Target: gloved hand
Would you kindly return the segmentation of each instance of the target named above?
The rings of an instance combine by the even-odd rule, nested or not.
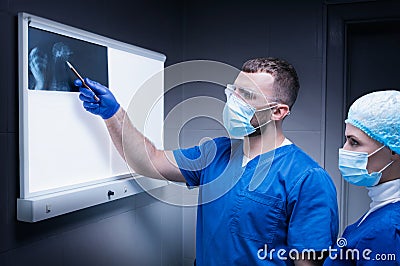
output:
[[[75,86],[79,87],[80,91],[79,99],[83,101],[83,106],[87,111],[92,113],[96,115],[100,115],[103,119],[107,119],[113,116],[119,109],[120,105],[117,101],[114,96],[108,88],[98,83],[87,78],[83,79],[87,85],[92,89],[90,90],[83,86],[81,80],[78,79],[74,81]],[[98,95],[99,101],[94,100],[94,95]]]

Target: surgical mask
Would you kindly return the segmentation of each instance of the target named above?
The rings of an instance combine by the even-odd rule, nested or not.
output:
[[[358,186],[364,186],[369,187],[377,185],[382,175],[382,172],[394,162],[392,161],[380,170],[381,171],[369,173],[367,169],[366,169],[369,157],[373,155],[385,147],[386,146],[382,146],[369,155],[365,152],[358,152],[339,149],[339,169],[344,179],[351,184]]]
[[[227,95],[228,99],[223,111],[223,119],[224,125],[228,132],[231,137],[237,138],[241,138],[255,132],[256,129],[269,123],[272,121],[271,119],[267,122],[255,128],[251,124],[251,120],[256,111],[256,109],[252,106],[248,104],[233,94],[231,95]],[[262,111],[271,109],[276,106],[271,106],[257,111]]]

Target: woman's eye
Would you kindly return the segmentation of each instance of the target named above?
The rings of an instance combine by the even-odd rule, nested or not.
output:
[[[359,144],[356,140],[352,139],[350,139],[351,146],[352,145],[359,145]]]

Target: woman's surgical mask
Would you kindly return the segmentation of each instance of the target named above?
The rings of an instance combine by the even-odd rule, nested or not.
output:
[[[267,110],[274,108],[276,105],[258,110],[230,92],[226,90],[227,98],[227,102],[225,105],[223,112],[223,119],[224,125],[228,132],[231,137],[237,138],[241,138],[250,134],[256,131],[256,129],[267,124],[273,120],[270,120],[262,125],[255,128],[251,124],[251,120],[255,113],[255,112]]]
[[[382,172],[394,162],[392,161],[380,170],[381,171],[369,173],[366,168],[368,163],[368,158],[376,153],[386,146],[382,146],[370,154],[366,152],[358,152],[339,149],[339,169],[341,173],[343,178],[348,182],[354,185],[359,186],[364,186],[369,187],[377,185],[382,175]]]

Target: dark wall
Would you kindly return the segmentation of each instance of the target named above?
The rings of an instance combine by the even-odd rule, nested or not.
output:
[[[291,0],[247,1],[185,1],[185,8],[183,26],[183,51],[185,60],[194,60],[203,59],[219,61],[240,69],[242,65],[246,60],[258,57],[278,57],[284,59],[293,64],[298,73],[301,87],[297,101],[294,106],[291,115],[285,120],[284,127],[288,136],[322,164],[323,160],[322,150],[323,144],[322,124],[323,114],[323,66],[324,52],[323,48],[324,34],[324,1],[320,0],[296,1]],[[182,146],[190,146],[198,143],[204,137],[211,137],[225,134],[223,127],[211,119],[202,117],[198,117],[183,126],[182,130],[174,125],[166,125],[166,132],[173,140],[180,129],[182,133],[179,139]],[[225,101],[224,88],[208,83],[193,83],[184,85],[180,92],[177,88],[174,98],[180,101],[193,97],[205,95]]]
[[[182,39],[181,22],[182,5],[177,1],[162,1],[84,0],[55,1],[49,0],[0,0],[0,124],[0,265],[168,265],[174,265],[180,262],[182,258],[180,229],[182,221],[181,209],[161,203],[144,193],[125,199],[94,207],[33,224],[18,222],[16,218],[16,199],[19,195],[18,120],[18,59],[17,12],[26,12],[118,40],[167,54],[166,66],[182,60]]]

